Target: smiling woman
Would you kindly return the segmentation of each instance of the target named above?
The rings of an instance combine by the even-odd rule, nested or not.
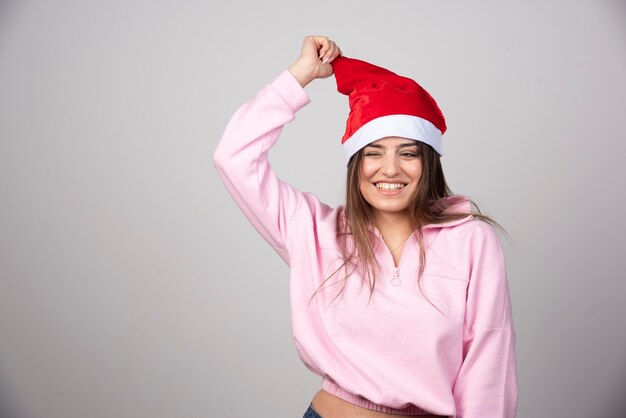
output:
[[[293,336],[299,355],[308,368],[322,377],[322,389],[314,396],[305,418],[391,418],[400,415],[411,417],[514,417],[517,399],[515,338],[502,249],[490,219],[472,208],[470,199],[452,194],[445,181],[440,160],[445,120],[434,99],[417,82],[366,62],[345,57],[334,42],[325,37],[305,37],[300,57],[232,116],[214,155],[216,167],[230,193],[254,226],[290,267],[291,308]],[[303,193],[273,175],[267,152],[277,140],[283,126],[294,119],[296,112],[310,102],[303,88],[315,79],[335,74],[338,91],[349,96],[351,110],[342,142],[348,163],[346,204],[333,209],[312,195]]]
[[[390,137],[375,141],[364,148],[362,160],[360,166],[360,191],[367,202],[375,211],[376,217],[386,214],[407,217],[410,204],[416,197],[422,170],[422,165],[419,155],[416,141],[408,141],[404,138]]]
[[[362,155],[359,165],[359,190],[360,194],[372,211],[373,224],[388,231],[383,237],[386,244],[391,249],[395,264],[397,265],[407,239],[413,232],[413,224],[410,219],[409,209],[412,203],[416,199],[422,174],[422,164],[418,147],[417,141],[396,137],[387,137],[370,143],[361,151]]]

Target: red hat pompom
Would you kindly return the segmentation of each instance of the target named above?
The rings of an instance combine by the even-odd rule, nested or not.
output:
[[[347,161],[362,148],[372,142],[385,137],[394,136],[417,140],[432,146],[438,154],[442,155],[442,136],[446,129],[444,116],[432,96],[412,79],[398,75],[384,68],[373,65],[364,61],[346,57],[337,57],[332,63],[338,91],[343,94],[348,95],[350,110],[346,125],[346,131],[342,139]]]

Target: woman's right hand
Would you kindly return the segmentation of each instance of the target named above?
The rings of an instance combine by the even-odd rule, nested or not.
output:
[[[343,54],[335,42],[326,37],[320,36],[306,36],[303,41],[301,53],[297,60],[287,68],[290,72],[298,81],[303,88],[313,80],[319,78],[325,78],[333,75],[333,70],[330,64],[334,59]]]

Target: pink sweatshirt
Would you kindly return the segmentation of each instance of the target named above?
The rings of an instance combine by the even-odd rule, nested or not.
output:
[[[392,256],[376,228],[371,228],[375,253],[381,269],[371,300],[368,285],[362,286],[357,272],[348,278],[343,293],[337,297],[341,284],[327,286],[311,298],[324,281],[341,263],[341,254],[336,236],[337,224],[344,218],[344,207],[329,207],[312,194],[301,192],[276,177],[268,161],[268,151],[276,142],[283,126],[295,118],[295,113],[310,101],[304,90],[288,71],[284,71],[254,98],[243,105],[232,117],[214,154],[214,162],[225,185],[247,218],[290,267],[291,314],[293,338],[300,357],[309,369],[323,377],[322,386],[326,391],[356,405],[382,412],[401,414],[431,414],[467,418],[515,417],[517,396],[515,338],[503,253],[495,230],[489,225],[470,216],[453,222],[425,226],[423,233],[427,259],[419,290],[417,281],[419,266],[419,247],[414,234],[407,242],[399,265],[395,267]],[[469,210],[467,199],[455,197],[458,208]],[[338,276],[327,283],[339,283],[344,276]]]

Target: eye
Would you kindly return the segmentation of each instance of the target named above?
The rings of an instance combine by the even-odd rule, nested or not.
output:
[[[376,151],[365,151],[363,155],[366,157],[373,157],[380,156],[381,154],[380,152]]]
[[[418,154],[415,152],[405,151],[400,153],[400,156],[404,158],[410,158],[410,159],[418,157]]]

